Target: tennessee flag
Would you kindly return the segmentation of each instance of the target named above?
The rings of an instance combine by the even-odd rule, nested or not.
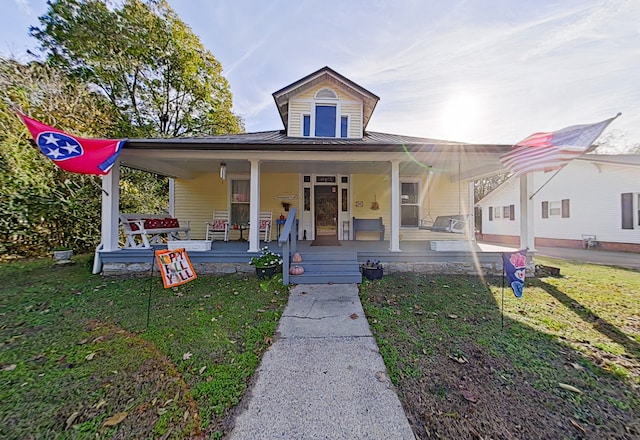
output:
[[[104,175],[108,174],[119,154],[124,143],[124,140],[90,139],[75,137],[23,115],[18,113],[30,132],[37,146],[43,154],[53,161],[57,166],[64,170],[75,173],[99,175]]]
[[[516,144],[510,151],[499,158],[501,163],[516,176],[522,175],[534,171],[549,171],[559,169],[575,158],[583,154],[597,139],[610,123],[620,115],[620,112],[617,116],[597,123],[572,126],[553,132],[547,132],[535,133]]]

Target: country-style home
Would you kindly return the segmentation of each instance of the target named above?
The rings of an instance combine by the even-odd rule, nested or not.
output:
[[[586,154],[572,161],[558,172],[533,172],[533,231],[536,246],[581,247],[632,252],[640,252],[640,155],[635,154],[615,155]],[[482,212],[482,236],[484,241],[518,247],[520,239],[520,202],[518,181],[512,177],[477,203]]]
[[[374,258],[386,262],[387,268],[396,270],[469,271],[500,268],[498,250],[478,247],[474,241],[473,220],[473,179],[505,170],[497,158],[509,149],[509,145],[473,144],[374,132],[367,129],[380,98],[327,66],[273,93],[273,99],[284,126],[273,131],[228,135],[165,139],[129,139],[124,146],[118,162],[103,180],[102,240],[94,270],[105,274],[149,268],[155,247],[164,246],[161,235],[149,235],[150,244],[141,244],[138,239],[144,224],[139,221],[124,238],[122,221],[128,220],[119,209],[118,192],[120,165],[170,176],[170,217],[178,220],[180,227],[188,225],[191,241],[205,241],[205,247],[189,252],[197,270],[234,271],[249,270],[248,262],[265,244],[280,252],[291,252],[290,239],[302,254],[307,282],[359,282],[358,262]],[[179,226],[153,223],[156,230]],[[291,277],[293,282],[305,282],[303,277]],[[320,260],[319,267],[311,263],[314,258]],[[348,269],[352,277],[340,277]]]

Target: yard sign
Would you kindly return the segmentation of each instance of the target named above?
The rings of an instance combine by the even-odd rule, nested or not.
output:
[[[161,273],[163,282],[165,289],[183,284],[195,279],[197,276],[192,266],[185,249],[181,248],[172,250],[156,250],[155,254]]]

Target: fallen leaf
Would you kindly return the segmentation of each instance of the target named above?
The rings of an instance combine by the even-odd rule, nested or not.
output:
[[[583,433],[586,434],[586,431],[582,426],[572,419],[569,419],[572,425]]]
[[[66,421],[66,428],[64,429],[69,429],[73,424],[73,423],[78,416],[81,413],[76,411],[70,415]]]
[[[586,368],[576,363],[570,363],[570,364],[573,368],[577,370],[584,371],[586,372]]]
[[[583,394],[583,392],[575,387],[574,386],[562,383],[557,384],[562,388],[569,391],[579,394]]]
[[[273,343],[273,338],[271,337],[266,337],[264,340],[265,344],[270,345],[274,344]]]
[[[89,354],[84,358],[89,361],[90,361],[94,359],[96,353],[94,352],[93,352]]]
[[[188,353],[184,353],[182,357],[184,361],[185,360],[189,360],[192,356],[192,353],[190,352],[186,352]]]
[[[447,316],[451,319],[457,319],[458,317],[458,316],[454,314],[451,314]]]
[[[199,373],[200,375],[205,371],[207,367],[205,366],[204,366],[200,368]]]
[[[128,415],[128,413],[126,412],[120,412],[105,420],[105,421],[102,426],[104,427],[115,426],[122,422]]]
[[[100,402],[95,405],[95,409],[99,409],[103,406],[107,404],[107,401],[103,399],[104,400],[100,400]]]
[[[353,312],[350,316],[350,318],[354,320],[359,318],[358,314],[354,313]]]
[[[472,403],[477,403],[477,400],[474,394],[467,390],[464,390],[463,388],[462,393],[463,397],[468,401]]]
[[[187,421],[187,420],[189,417],[189,412],[190,411],[186,410],[183,416],[183,420],[186,421]]]
[[[15,364],[10,364],[12,365],[8,365],[3,368],[3,371],[12,371],[16,369],[17,367],[17,365]]]
[[[82,345],[86,344],[89,340],[90,339],[87,338],[83,339],[76,344],[81,345]]]

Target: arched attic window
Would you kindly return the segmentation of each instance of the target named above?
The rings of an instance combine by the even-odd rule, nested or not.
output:
[[[309,115],[303,115],[303,136],[311,136],[311,132],[317,137],[348,137],[348,116],[339,116],[338,96],[336,92],[329,88],[322,88],[316,92],[314,97],[315,101],[313,118]]]

